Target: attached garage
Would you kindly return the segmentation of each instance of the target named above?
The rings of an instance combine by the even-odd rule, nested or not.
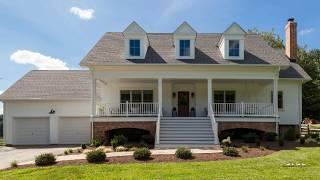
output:
[[[14,125],[15,139],[15,143],[13,144],[20,145],[40,145],[49,144],[49,134],[50,130],[49,125],[49,118],[14,118]]]
[[[89,143],[90,141],[90,118],[86,117],[60,117],[59,122],[59,144],[74,144]]]

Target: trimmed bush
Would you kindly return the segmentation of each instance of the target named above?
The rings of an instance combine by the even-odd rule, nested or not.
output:
[[[176,157],[180,159],[191,159],[192,157],[192,153],[190,149],[184,148],[178,148],[175,153]]]
[[[231,146],[232,142],[230,136],[226,137],[228,138],[222,140],[221,143],[222,146],[227,146],[227,147]]]
[[[119,146],[122,146],[126,144],[128,140],[125,136],[121,135],[117,135],[119,136],[114,136],[111,141],[112,142],[110,142],[113,148],[114,149]]]
[[[65,155],[68,155],[69,153],[68,149],[67,151],[66,149],[64,152]]]
[[[301,145],[304,145],[305,143],[305,137],[300,137],[300,141],[299,139]]]
[[[134,154],[133,155],[136,160],[147,160],[149,159],[151,155],[151,151],[147,148],[137,148],[134,152]]]
[[[221,134],[217,135],[219,136],[219,139],[227,139],[229,136],[230,138],[233,137],[234,133],[227,131],[223,131],[219,133]]]
[[[281,147],[285,146],[284,145],[284,140],[285,139],[282,138],[278,139],[278,145]]]
[[[94,139],[92,143],[92,144],[94,147],[98,147],[103,145],[103,141],[99,139]]]
[[[87,145],[85,144],[81,144],[81,148],[84,149],[88,148],[87,147]]]
[[[258,148],[262,151],[266,150],[267,149],[263,146],[261,146]]]
[[[86,154],[86,158],[89,163],[100,163],[105,161],[106,157],[105,151],[104,153],[102,150],[94,150],[92,151],[91,151]]]
[[[155,139],[153,138],[155,137],[149,134],[147,134],[142,136],[141,137],[141,141],[148,144],[154,144]]]
[[[227,156],[235,157],[239,156],[239,154],[238,150],[234,147],[224,147],[223,150],[223,154]]]
[[[319,138],[319,134],[315,133],[311,133],[313,134],[310,134],[310,137],[314,139],[318,139]]]
[[[68,151],[69,153],[73,153],[73,149],[69,149]]]
[[[296,133],[294,128],[293,127],[289,127],[285,133],[284,135],[284,139],[289,141],[293,141],[296,140]]]
[[[256,133],[249,133],[247,134],[246,134],[242,137],[244,141],[244,142],[249,143],[255,143],[259,137]]]
[[[250,152],[249,151],[249,147],[247,146],[241,146],[241,150],[246,153]]]
[[[56,159],[54,155],[51,153],[46,153],[36,156],[35,160],[35,164],[38,166],[43,166],[52,165],[56,163]]]
[[[265,134],[264,132],[263,138],[264,136],[264,140],[269,141],[275,141],[277,136],[277,134],[273,132],[266,132]]]
[[[18,164],[16,160],[12,161],[10,164],[11,168],[17,168],[18,166]]]

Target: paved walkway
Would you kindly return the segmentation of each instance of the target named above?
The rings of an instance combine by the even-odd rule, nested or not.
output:
[[[75,154],[73,155],[67,155],[57,156],[57,161],[78,160],[81,160],[86,159],[86,155],[84,154]],[[159,155],[164,154],[166,155],[175,154],[176,150],[177,149],[168,149],[164,150],[151,150],[152,154],[155,155]],[[133,155],[133,151],[129,151],[125,152],[116,152],[106,153],[107,155],[107,157],[114,157],[125,156],[129,156]],[[192,153],[196,154],[213,153],[219,153],[223,151],[221,150],[209,150],[195,149],[191,149]],[[28,162],[19,163],[19,165],[27,165],[34,164],[34,161],[26,161]]]
[[[22,146],[20,147],[0,147],[0,169],[4,169],[10,167],[10,163],[14,161],[16,161],[19,163],[23,162],[32,161],[34,160],[35,156],[39,155],[43,153],[52,153],[55,155],[63,154],[64,150],[74,147],[75,146]]]

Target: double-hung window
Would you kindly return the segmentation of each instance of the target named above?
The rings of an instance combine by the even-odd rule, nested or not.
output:
[[[179,54],[181,57],[186,56],[190,56],[190,40],[181,40],[179,41],[180,49]]]
[[[121,90],[120,93],[120,102],[122,103],[126,103],[127,101],[131,103],[152,103],[153,101],[153,91],[151,90]]]
[[[130,56],[140,56],[140,40],[134,39],[129,41],[129,46]]]
[[[240,49],[239,40],[229,40],[229,56],[234,57],[236,57],[240,55]]]
[[[214,103],[235,103],[236,98],[235,91],[214,91]]]

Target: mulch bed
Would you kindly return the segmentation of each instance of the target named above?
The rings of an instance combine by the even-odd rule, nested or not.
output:
[[[257,157],[264,156],[271,154],[276,151],[268,149],[262,150],[258,148],[250,148],[248,153],[243,152],[239,147],[239,155],[238,157],[234,157],[226,156],[221,153],[199,154],[193,154],[193,158],[189,160],[184,160],[176,158],[175,155],[152,155],[150,159],[146,161],[142,161],[136,160],[131,156],[111,157],[107,157],[107,161],[103,164],[114,164],[135,163],[148,163],[169,162],[192,162],[207,161],[228,160],[241,159]],[[86,160],[71,160],[69,161],[63,161],[57,162],[54,166],[76,165],[88,164]],[[20,166],[17,168],[23,168],[36,167],[38,166],[32,165],[22,165],[24,166]],[[8,168],[11,169],[13,168]]]

